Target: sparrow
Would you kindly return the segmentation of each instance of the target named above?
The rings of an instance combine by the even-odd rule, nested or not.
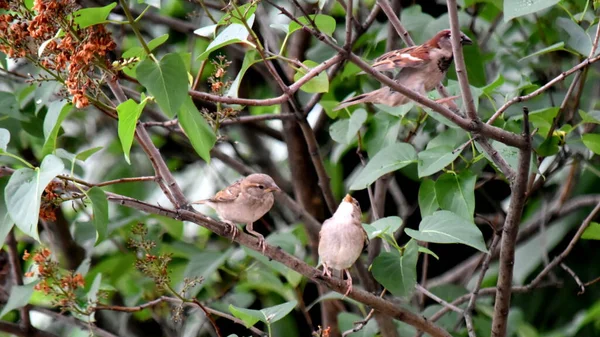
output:
[[[347,274],[347,279],[346,283],[348,288],[345,294],[346,297],[352,289],[352,279],[349,269],[356,261],[359,257],[363,249],[368,243],[368,236],[361,223],[361,211],[360,206],[357,200],[347,194],[332,217],[326,220],[323,224],[319,234],[319,240],[318,253],[321,259],[323,267],[322,275],[331,277],[331,273],[330,268],[343,271]]]
[[[453,60],[453,55],[450,29],[446,29],[437,33],[433,38],[421,45],[388,52],[374,60],[372,67],[378,71],[388,71],[398,68],[402,69],[394,78],[396,82],[424,96],[436,87],[444,78]],[[349,98],[341,102],[334,110],[339,110],[355,104],[366,103],[384,104],[390,106],[399,106],[410,102],[409,98],[385,85],[380,89]],[[466,35],[461,32],[461,45],[469,45],[473,43]],[[440,103],[457,97],[448,97],[437,101]]]
[[[264,254],[265,244],[264,236],[253,230],[253,223],[258,220],[270,210],[274,203],[274,197],[273,192],[277,192],[281,191],[274,181],[269,175],[263,174],[252,174],[239,180],[215,194],[212,198],[193,202],[193,204],[204,204],[214,209],[222,221],[229,225],[232,233],[232,242],[238,233],[238,229],[235,223],[240,223],[247,224],[246,230],[252,235],[258,238],[259,242],[259,246]]]

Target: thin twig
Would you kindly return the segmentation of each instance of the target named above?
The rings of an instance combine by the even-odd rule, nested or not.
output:
[[[541,94],[546,91],[557,83],[563,80],[567,77],[575,72],[588,66],[600,60],[600,55],[592,58],[587,58],[572,68],[562,73],[551,80],[541,87],[534,91],[526,95],[514,97],[499,108],[485,124],[491,125],[497,118],[501,116],[503,112],[507,110],[511,105],[529,100]]]
[[[575,272],[564,263],[562,261],[560,264],[561,268],[562,268],[570,274],[573,278],[577,284],[580,288],[580,291],[576,294],[579,295],[583,295],[581,294],[585,293],[585,286]]]
[[[417,282],[416,287],[416,289],[427,296],[443,306],[448,308],[451,310],[460,314],[463,314],[463,310],[452,304],[442,299],[425,288],[419,284]]]
[[[363,329],[373,316],[376,310],[372,309],[371,309],[365,318],[365,319],[359,322],[355,322],[356,326],[342,333],[342,337],[344,337],[356,332],[357,332]],[[384,296],[387,290],[383,289],[379,296],[381,299]]]
[[[473,290],[471,292],[471,297],[467,306],[464,311],[464,316],[466,324],[469,337],[474,337],[475,333],[473,327],[471,314],[473,309],[474,309],[476,300],[479,293],[480,288],[493,256],[492,252],[494,251],[498,243],[500,238],[500,234],[495,231],[493,238],[488,250],[489,252],[485,258],[482,265],[480,273]]]
[[[530,287],[534,287],[541,282],[544,277],[555,267],[559,264],[567,257],[581,237],[586,228],[587,228],[595,217],[600,211],[600,203],[598,203],[594,209],[590,213],[582,223],[576,233],[571,240],[568,245],[561,254],[556,257],[537,275],[535,279],[530,282]]]

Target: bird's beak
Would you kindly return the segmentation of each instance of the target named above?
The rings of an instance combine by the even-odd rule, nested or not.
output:
[[[343,201],[347,202],[352,203],[353,198],[352,197],[350,194],[348,194],[344,197]]]
[[[465,34],[461,34],[461,45],[472,45],[473,43],[471,39],[467,36]]]
[[[266,189],[265,190],[265,191],[270,192],[281,192],[281,189],[277,186],[273,186],[275,187],[270,187]]]

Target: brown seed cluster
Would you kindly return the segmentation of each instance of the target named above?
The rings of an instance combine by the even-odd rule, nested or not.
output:
[[[73,20],[73,14],[78,7],[75,0],[60,0],[56,1],[42,0],[35,0],[32,12],[27,10],[22,1],[0,1],[0,8],[12,10],[7,14],[0,15],[0,50],[13,58],[27,58],[43,67],[50,73],[62,79],[68,91],[73,97],[73,103],[78,108],[82,108],[88,105],[89,101],[86,95],[98,91],[98,86],[93,79],[94,72],[99,69],[106,69],[110,66],[105,57],[108,52],[113,50],[117,47],[110,34],[103,25],[96,25],[84,28],[78,27]]]
[[[44,294],[52,297],[52,302],[56,305],[68,310],[68,309],[76,306],[77,300],[76,290],[85,287],[85,280],[81,274],[70,271],[64,271],[59,268],[57,263],[51,259],[51,250],[44,248],[33,254],[33,264],[31,270],[24,275],[28,277],[33,277],[37,274],[40,280],[34,287],[34,290],[43,292]],[[26,249],[22,258],[27,261],[31,258],[31,254]]]

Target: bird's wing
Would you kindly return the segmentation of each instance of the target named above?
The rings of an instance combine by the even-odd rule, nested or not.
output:
[[[370,241],[368,237],[368,235],[366,231],[362,225],[359,226],[362,228],[362,231],[364,239],[364,244],[363,249],[366,249],[370,243]]]
[[[411,68],[419,68],[425,66],[430,59],[429,54],[429,48],[422,45],[420,46],[414,46],[398,50],[394,50],[386,53],[374,60],[372,67],[376,70],[381,71],[385,71],[400,68],[410,67]]]
[[[213,197],[209,199],[212,202],[232,202],[237,199],[242,190],[241,187],[241,181],[243,180],[239,180],[234,183],[226,188],[216,193]]]

